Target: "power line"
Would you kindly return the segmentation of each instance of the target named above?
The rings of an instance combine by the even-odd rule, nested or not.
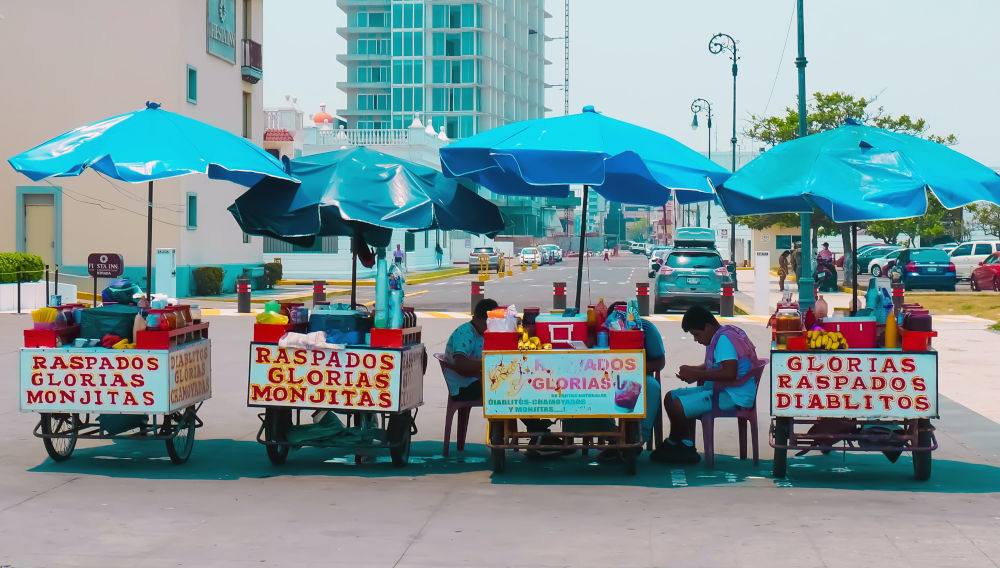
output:
[[[105,201],[104,200],[80,193],[76,195],[65,187],[53,185],[49,180],[44,180],[50,187],[57,189],[64,195],[77,202],[98,207],[106,211],[124,211],[143,218],[147,218],[147,213],[132,210],[128,208]],[[154,216],[153,220],[158,223],[165,225],[181,228],[188,228],[185,225],[174,223],[157,218]]]
[[[779,60],[769,96],[763,112],[761,116],[765,117],[774,93],[776,85],[783,61],[789,38],[796,11],[796,4],[793,0],[792,5],[792,12],[790,16],[785,39]]]

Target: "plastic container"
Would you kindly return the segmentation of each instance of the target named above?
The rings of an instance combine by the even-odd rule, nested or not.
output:
[[[586,344],[587,338],[587,323],[585,314],[566,317],[555,315],[540,315],[536,320],[536,335],[542,344],[551,343],[555,349],[566,348],[573,348],[571,342],[581,342]]]
[[[815,314],[816,318],[821,320],[826,318],[829,313],[829,308],[828,304],[822,295],[820,295],[815,304]]]
[[[381,250],[376,266],[375,291],[375,305],[374,328],[387,328],[389,323],[389,296],[387,266],[384,256],[385,252]]]
[[[280,313],[281,306],[280,306],[279,302],[272,300],[266,302],[264,307],[264,311],[267,311],[275,313]]]
[[[833,331],[841,333],[847,341],[849,348],[853,349],[862,348],[874,348],[876,344],[877,327],[874,317],[856,316],[855,317],[827,318],[822,324],[823,329],[827,331]]]
[[[198,305],[192,305],[190,308],[191,317],[192,319],[192,323],[198,324],[201,323],[201,318],[202,316],[200,308]]]
[[[595,323],[598,328],[602,327],[607,319],[608,313],[608,308],[604,302],[604,298],[601,298],[594,308],[595,316]]]

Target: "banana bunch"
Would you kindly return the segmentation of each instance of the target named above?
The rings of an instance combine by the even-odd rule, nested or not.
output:
[[[518,346],[518,350],[551,350],[552,346],[551,343],[542,344],[538,337],[530,337],[526,330],[521,325],[518,328],[519,337]]]
[[[828,350],[849,349],[848,344],[842,333],[838,332],[823,331],[817,330],[812,330],[807,332],[808,345],[810,349],[821,349]]]

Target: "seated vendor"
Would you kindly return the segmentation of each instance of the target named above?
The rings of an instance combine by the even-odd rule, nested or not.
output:
[[[489,311],[498,307],[497,302],[491,299],[483,299],[476,304],[471,321],[460,325],[449,337],[445,352],[448,361],[442,361],[443,373],[452,400],[467,401],[481,400],[483,395],[482,380],[482,363],[484,339]]]
[[[693,306],[687,310],[682,320],[682,329],[692,335],[696,341],[706,347],[704,363],[697,365],[682,365],[675,376],[687,383],[704,382],[698,386],[671,390],[666,396],[664,404],[670,423],[669,437],[650,455],[651,460],[661,462],[695,464],[701,459],[694,444],[696,418],[712,409],[713,383],[730,384],[749,373],[758,361],[755,346],[744,331],[732,325],[721,326],[709,310],[701,306]],[[756,381],[750,380],[741,385],[723,388],[718,394],[719,408],[723,410],[731,410],[737,407],[748,408],[753,406],[757,388]]]

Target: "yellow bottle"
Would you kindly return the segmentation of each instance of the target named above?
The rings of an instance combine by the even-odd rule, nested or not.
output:
[[[894,348],[898,347],[898,332],[896,316],[892,311],[890,311],[885,322],[885,348]]]

